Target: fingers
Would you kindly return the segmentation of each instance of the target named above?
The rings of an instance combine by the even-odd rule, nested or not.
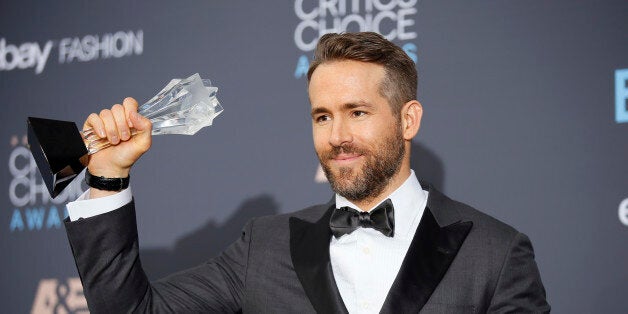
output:
[[[119,104],[117,104],[112,107],[111,112],[113,116],[118,132],[119,138],[123,141],[127,141],[130,137],[130,131],[127,118],[128,114],[125,112],[125,108]]]
[[[92,128],[100,138],[106,138],[106,134],[104,124],[97,113],[93,113],[88,116],[88,117],[85,123],[84,124],[83,129],[86,130]]]
[[[105,109],[100,112],[99,117],[103,121],[105,128],[106,135],[109,142],[115,145],[119,143],[120,138],[117,126],[115,120],[114,116],[111,110]]]
[[[126,97],[128,98],[125,98],[122,105],[124,108],[128,125],[132,128],[134,126],[130,117],[132,112],[137,112],[138,108],[138,104],[136,100],[135,99],[131,97]]]
[[[131,130],[134,126],[134,120],[138,120],[135,123],[146,128],[146,119],[137,114],[138,103],[132,98],[128,97],[124,99],[122,106],[119,104],[114,105],[111,109],[104,109],[97,114],[95,113],[90,114],[84,124],[84,129],[93,128],[96,134],[101,138],[107,138],[111,144],[116,145],[122,141],[128,141],[131,137]],[[135,115],[140,118],[131,118]]]

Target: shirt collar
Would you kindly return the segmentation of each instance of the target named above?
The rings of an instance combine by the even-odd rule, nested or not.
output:
[[[411,170],[411,173],[405,182],[383,200],[390,198],[394,206],[395,226],[395,238],[400,237],[406,238],[413,235],[415,230],[411,230],[413,225],[418,225],[417,221],[421,218],[426,206],[427,196],[428,192],[423,190],[413,170]],[[357,209],[357,206],[342,196],[335,194],[336,208],[347,206]],[[370,211],[380,204],[376,204]]]

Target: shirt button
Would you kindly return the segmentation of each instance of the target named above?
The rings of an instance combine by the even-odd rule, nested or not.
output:
[[[363,301],[361,305],[362,308],[364,309],[368,309],[369,307],[369,303],[367,301]]]
[[[367,247],[363,247],[362,251],[363,251],[364,254],[369,255],[370,253],[370,249]]]

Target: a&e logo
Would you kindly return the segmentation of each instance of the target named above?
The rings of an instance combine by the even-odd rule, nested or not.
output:
[[[56,314],[65,313],[84,314],[89,313],[86,300],[83,293],[83,288],[79,278],[69,278],[64,282],[57,279],[42,279],[39,284],[36,292],[31,313],[44,314]]]

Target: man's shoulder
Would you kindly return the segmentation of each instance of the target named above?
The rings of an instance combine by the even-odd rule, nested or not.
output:
[[[441,194],[442,199],[435,211],[441,211],[441,215],[451,217],[455,217],[455,220],[463,222],[466,221],[471,221],[473,224],[472,232],[483,237],[506,239],[511,239],[520,233],[515,227],[488,214],[470,205],[450,198]]]
[[[505,261],[506,256],[508,256],[514,247],[526,247],[530,246],[530,242],[527,236],[516,229],[513,226],[467,204],[453,200],[443,195],[439,202],[432,202],[433,206],[430,209],[441,228],[447,229],[459,223],[472,223],[471,227],[459,252],[463,257],[468,258],[472,257],[477,263],[485,265],[493,265],[496,267],[501,267],[498,261]]]

